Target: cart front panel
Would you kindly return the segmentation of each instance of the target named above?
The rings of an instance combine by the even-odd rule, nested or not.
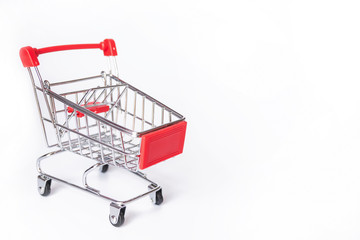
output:
[[[183,152],[187,121],[182,121],[178,123],[157,131],[151,132],[142,136],[140,154],[140,159],[139,168],[144,169],[165,160],[175,156]]]

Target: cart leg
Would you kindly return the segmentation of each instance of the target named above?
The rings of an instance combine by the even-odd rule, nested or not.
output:
[[[150,196],[151,199],[154,204],[159,205],[163,202],[162,189],[161,187],[160,189],[156,191],[151,193]],[[150,190],[154,189],[158,186],[157,185],[153,183],[148,186],[149,191]]]
[[[64,152],[66,150],[61,149],[59,150],[58,150],[51,152],[45,154],[41,156],[37,159],[37,163],[36,164],[37,170],[40,174],[44,174],[41,168],[41,161],[51,156]]]
[[[40,195],[44,196],[48,196],[50,194],[51,190],[51,179],[43,175],[39,175],[37,180],[38,184],[38,190],[40,194]]]
[[[110,205],[110,211],[109,218],[110,222],[113,226],[118,227],[122,225],[124,223],[125,219],[125,214],[126,206],[123,204],[120,205],[116,203],[112,202]]]

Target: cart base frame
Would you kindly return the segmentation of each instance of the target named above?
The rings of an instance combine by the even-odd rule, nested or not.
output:
[[[129,199],[125,200],[118,200],[114,198],[101,194],[99,190],[89,186],[87,182],[87,178],[88,174],[96,169],[102,168],[106,165],[112,165],[109,163],[97,163],[93,165],[84,171],[82,178],[83,186],[69,182],[63,179],[56,177],[45,172],[41,168],[41,163],[43,160],[55,155],[65,152],[67,150],[61,149],[55,151],[49,152],[41,156],[37,160],[37,170],[39,174],[38,179],[38,190],[41,196],[46,196],[50,194],[50,188],[52,180],[63,183],[110,201],[110,208],[109,219],[112,225],[119,227],[124,223],[125,217],[124,217],[126,206],[129,203],[149,195],[154,204],[159,205],[163,202],[162,189],[159,185],[147,178],[145,174],[141,172],[135,172],[129,171],[150,183],[146,192]]]

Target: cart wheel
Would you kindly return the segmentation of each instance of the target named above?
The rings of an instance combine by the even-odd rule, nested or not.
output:
[[[125,211],[126,209],[125,205],[122,205],[120,206],[116,204],[112,203],[110,205],[110,209],[109,220],[112,225],[116,227],[119,227],[124,223],[125,219]]]
[[[155,192],[151,193],[150,196],[151,199],[154,204],[159,205],[163,202],[162,188],[161,188]],[[150,184],[148,187],[149,190],[154,189],[158,186],[157,185],[153,183],[154,184]]]
[[[107,163],[105,166],[104,164],[101,168],[101,172],[103,173],[107,172],[107,171],[109,167],[109,166]]]
[[[38,190],[40,195],[44,196],[48,196],[50,194],[51,190],[51,179],[48,178],[44,176],[40,175],[38,177]]]
[[[163,200],[162,189],[161,189],[157,191],[155,195],[155,202],[153,202],[157,205],[158,205],[162,204]]]

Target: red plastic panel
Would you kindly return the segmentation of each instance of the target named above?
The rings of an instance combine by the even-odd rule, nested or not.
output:
[[[86,107],[85,105],[81,105],[81,106],[85,106],[85,108],[93,112],[99,114],[97,113],[107,112],[109,110],[109,106],[107,105],[101,105]],[[83,118],[84,114],[78,111],[77,110],[77,117],[81,118],[82,116]],[[73,108],[69,107],[67,109],[69,113],[71,113],[75,110]],[[86,104],[89,105],[99,104],[99,102],[93,103],[95,102],[90,102]]]
[[[184,143],[187,123],[184,120],[176,124],[154,132],[151,132],[142,136],[140,154],[140,159],[139,168],[144,169],[165,160],[175,156],[183,152]]]

